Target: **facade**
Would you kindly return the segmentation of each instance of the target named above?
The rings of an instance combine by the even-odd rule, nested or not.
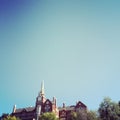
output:
[[[63,102],[63,107],[61,107],[63,108],[59,107],[59,116],[60,120],[66,120],[71,112],[87,111],[85,110],[87,110],[87,106],[80,101],[75,103],[77,104],[76,105],[66,106],[65,105]]]
[[[59,111],[56,104],[56,100],[53,96],[53,100],[51,102],[48,98],[47,100],[44,93],[44,83],[42,83],[41,86],[41,90],[36,98],[36,102],[34,107],[30,107],[17,109],[15,104],[14,108],[13,106],[13,111],[11,115],[14,116],[18,117],[23,120],[38,120],[39,116],[43,113],[48,112],[54,112],[58,118],[59,116]]]
[[[19,117],[22,120],[38,120],[38,119],[42,113],[49,112],[54,112],[58,118],[62,120],[66,120],[68,115],[72,112],[74,111],[75,112],[81,110],[87,110],[87,106],[81,102],[80,101],[76,103],[76,105],[69,106],[65,106],[65,104],[63,104],[63,106],[58,108],[57,106],[56,99],[57,98],[53,97],[53,100],[46,99],[44,91],[44,82],[42,82],[41,87],[41,89],[36,98],[35,106],[34,107],[20,108],[16,108],[16,105],[14,105],[13,110],[11,114],[13,116]]]

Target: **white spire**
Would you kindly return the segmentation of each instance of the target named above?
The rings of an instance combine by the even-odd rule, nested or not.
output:
[[[41,88],[40,95],[43,96],[44,96],[45,92],[44,94],[44,79],[41,84]]]

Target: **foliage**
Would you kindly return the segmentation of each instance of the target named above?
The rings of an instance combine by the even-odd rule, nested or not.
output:
[[[81,110],[77,112],[77,120],[87,120],[87,112],[85,110]]]
[[[120,112],[120,108],[118,103],[113,102],[110,98],[106,97],[105,99],[104,97],[103,103],[102,101],[98,110],[100,118],[103,120],[120,120],[120,116],[119,118]]]
[[[56,113],[50,112],[45,112],[47,113],[44,113],[40,116],[39,120],[58,120],[55,114]]]
[[[86,111],[82,110],[80,110],[82,111],[72,112],[68,115],[67,120],[87,120],[87,115]]]
[[[87,120],[98,120],[98,116],[96,112],[94,111],[88,111],[87,114]]]
[[[8,115],[7,117],[2,120],[19,120],[21,119],[14,117],[16,116],[12,116]]]
[[[77,120],[77,113],[76,112],[72,112],[67,116],[67,120]]]
[[[117,103],[112,101],[110,98],[106,97],[105,97],[102,102],[101,102],[99,107],[98,112],[94,111],[85,111],[81,110],[76,112],[73,112],[68,116],[67,120],[120,120],[120,102]]]

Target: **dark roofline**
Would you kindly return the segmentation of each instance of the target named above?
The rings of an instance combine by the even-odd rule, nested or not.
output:
[[[24,111],[27,112],[31,112],[35,110],[35,107],[27,107],[25,108],[19,108],[15,110],[16,111],[11,114],[17,113],[20,113]]]

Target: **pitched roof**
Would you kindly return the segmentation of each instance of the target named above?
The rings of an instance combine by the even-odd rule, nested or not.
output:
[[[70,110],[74,110],[75,108],[75,106],[66,106],[65,108],[61,107],[57,108],[59,109],[59,111],[65,110],[69,111]]]
[[[70,111],[74,111],[76,109],[81,107],[86,109],[87,107],[85,104],[80,101],[79,101],[75,104],[77,105],[66,106],[60,107],[58,108],[60,112],[61,111],[63,110]]]
[[[20,108],[15,110],[15,113],[19,113],[23,111],[30,112],[34,110],[36,108],[34,107],[28,107],[24,108]]]

